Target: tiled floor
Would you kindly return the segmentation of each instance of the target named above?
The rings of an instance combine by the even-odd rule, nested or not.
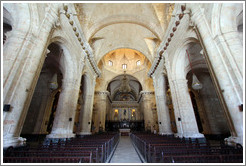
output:
[[[133,146],[129,136],[121,136],[120,139],[119,143],[110,162],[111,163],[142,163],[136,151]]]

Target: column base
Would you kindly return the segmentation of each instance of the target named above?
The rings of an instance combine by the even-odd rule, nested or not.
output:
[[[190,138],[204,138],[205,137],[204,134],[198,133],[177,133],[176,132],[175,137],[180,137],[183,138],[181,137]]]
[[[76,135],[82,135],[80,136],[87,135],[92,135],[92,133],[90,132],[78,132],[80,133],[76,133]]]
[[[3,147],[4,149],[10,147],[10,146],[17,147],[26,145],[26,138],[18,137],[12,137],[8,138],[3,138]]]
[[[243,138],[239,137],[235,137],[231,136],[229,137],[224,139],[225,143],[226,144],[230,146],[237,146],[235,145],[239,144],[243,145]]]

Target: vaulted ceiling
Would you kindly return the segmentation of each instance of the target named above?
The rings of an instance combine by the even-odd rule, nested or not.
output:
[[[163,4],[155,3],[97,3],[76,3],[75,6],[81,26],[87,40],[92,48],[94,52],[95,59],[98,64],[101,58],[111,51],[121,48],[127,48],[140,51],[148,59],[152,62],[154,58],[156,49],[157,49],[164,35],[168,25],[174,5],[169,3],[161,3]]]

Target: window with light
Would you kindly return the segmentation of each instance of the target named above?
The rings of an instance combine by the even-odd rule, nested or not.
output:
[[[123,64],[122,67],[123,69],[127,69],[127,64]]]
[[[139,59],[136,63],[137,66],[140,66],[141,65],[141,61]]]
[[[109,62],[109,66],[113,66],[113,63],[110,59]]]

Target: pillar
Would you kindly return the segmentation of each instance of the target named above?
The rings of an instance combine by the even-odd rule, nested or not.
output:
[[[203,134],[199,133],[199,132],[195,116],[192,103],[191,100],[188,90],[187,80],[185,79],[178,79],[174,80],[171,80],[173,87],[173,89],[175,92],[172,91],[172,95],[173,101],[176,101],[176,105],[177,104],[174,108],[175,115],[178,133],[177,132],[176,136],[189,138],[203,138],[204,136]],[[173,94],[177,94],[175,95],[173,95]]]
[[[85,101],[80,114],[81,114],[80,119],[80,129],[79,133],[76,134],[81,135],[91,135],[92,116],[93,110],[94,95],[95,83],[96,83],[95,78],[96,78],[95,76],[90,85],[92,85],[91,87],[87,87],[88,89],[88,93],[85,97]]]
[[[107,101],[107,96],[109,92],[107,91],[99,91],[101,92],[96,92],[95,95],[96,95],[95,98],[95,106],[97,110],[96,109],[97,115],[97,119],[96,117],[97,121],[95,123],[94,121],[96,128],[97,129],[95,130],[100,131],[100,127],[101,129],[101,131],[105,131],[105,123],[106,117]]]
[[[32,95],[35,88],[36,82],[42,67],[43,62],[45,58],[47,40],[49,37],[54,24],[58,17],[55,10],[57,6],[53,8],[51,7],[49,11],[46,12],[46,19],[40,27],[40,30],[38,35],[38,39],[34,36],[37,34],[30,33],[22,45],[19,52],[13,52],[9,50],[14,49],[9,42],[13,39],[11,39],[6,43],[11,45],[5,46],[4,53],[10,52],[13,53],[9,60],[5,60],[4,64],[8,64],[10,68],[6,68],[4,72],[8,73],[4,77],[4,81],[3,98],[4,104],[10,104],[11,108],[9,112],[3,112],[3,148],[6,148],[10,146],[20,146],[24,144],[26,139],[19,136],[20,135],[31,100]],[[14,63],[16,57],[23,61],[16,62],[19,60]],[[18,42],[17,44],[22,42]]]
[[[240,112],[239,105],[242,104],[242,93],[236,89],[240,89],[235,84],[231,78],[236,78],[234,74],[229,72],[230,68],[227,64],[228,60],[221,52],[218,48],[218,45],[212,37],[211,31],[203,11],[201,8],[190,5],[192,13],[191,19],[196,26],[200,34],[201,39],[206,49],[207,53],[207,58],[208,58],[207,62],[211,64],[211,68],[214,72],[214,73],[219,85],[219,92],[221,95],[222,104],[225,112],[232,136],[225,140],[229,143],[238,143],[243,144],[243,112]]]
[[[158,124],[155,124],[155,120],[153,116],[152,105],[153,103],[154,105],[154,100],[153,102],[154,96],[154,92],[141,91],[140,94],[141,96],[142,94],[142,101],[141,103],[143,111],[144,117],[144,119],[145,131],[149,131],[154,132],[154,130],[153,126]]]
[[[80,85],[80,84],[79,80],[73,79],[67,79],[67,80],[63,82],[61,93],[58,102],[55,118],[53,124],[52,130],[50,134],[45,137],[50,138],[70,138],[75,136],[74,132],[73,134],[73,129],[75,114],[77,107],[77,103]]]
[[[166,83],[164,73],[162,73],[157,76],[155,76],[153,80],[154,80],[155,92],[156,102],[158,118],[159,130],[159,134],[164,134],[166,135],[173,134],[171,126],[169,111],[168,107],[166,103],[166,93],[167,95],[166,88]]]

